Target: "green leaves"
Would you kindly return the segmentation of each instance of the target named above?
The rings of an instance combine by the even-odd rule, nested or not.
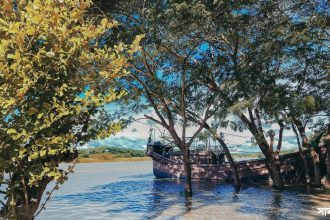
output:
[[[305,99],[305,104],[307,109],[309,110],[313,110],[315,107],[315,98],[312,96],[307,96]]]

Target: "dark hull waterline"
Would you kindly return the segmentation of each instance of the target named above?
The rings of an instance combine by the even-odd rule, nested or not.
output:
[[[233,173],[228,162],[222,164],[191,164],[192,172],[192,178],[195,179],[209,180],[228,181],[233,181]],[[184,178],[184,166],[181,161],[173,160],[151,151],[147,153],[153,160],[153,172],[156,177],[161,178]],[[288,184],[297,182],[304,179],[304,173],[303,162],[299,152],[291,153],[280,156],[281,170],[282,178]],[[237,162],[236,163],[240,178],[243,180],[248,179],[268,179],[269,175],[264,159],[252,159]],[[308,167],[313,167],[310,157],[307,162],[311,165]],[[325,160],[321,161],[321,167],[325,164]]]

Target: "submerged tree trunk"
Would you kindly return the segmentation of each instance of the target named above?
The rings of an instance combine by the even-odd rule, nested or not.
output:
[[[330,188],[330,145],[328,142],[327,151],[327,169],[326,180],[325,185],[329,190]]]
[[[266,158],[269,162],[269,167],[267,167],[271,177],[272,177],[273,182],[273,186],[280,189],[284,187],[284,185],[281,174],[280,169],[280,163],[278,154],[274,154],[273,152],[268,152],[270,151],[264,153],[264,154]],[[265,149],[265,145],[261,148]],[[262,143],[261,145],[263,145]],[[267,148],[266,149],[267,151]]]
[[[189,149],[190,148],[186,147],[185,148],[183,151],[183,161],[184,165],[185,183],[185,191],[186,195],[191,196],[192,194],[192,190],[191,175],[191,171],[190,154]]]
[[[299,136],[294,124],[292,122],[292,128],[296,136],[299,152],[300,155],[303,161],[304,166],[305,178],[306,183],[309,184],[311,183],[311,179],[310,177],[308,163],[306,157],[305,151],[303,151],[299,138]]]
[[[239,115],[239,116],[241,120],[246,126],[249,130],[257,142],[259,147],[263,154],[264,154],[265,158],[266,167],[269,173],[269,174],[273,181],[273,187],[278,188],[283,188],[284,186],[280,171],[280,163],[278,155],[273,153],[263,133],[261,119],[259,112],[256,108],[255,110],[258,122],[258,128],[254,121],[256,117],[254,117],[251,109],[247,109],[249,110],[249,114],[250,120],[243,114]]]
[[[241,186],[240,178],[239,175],[236,164],[235,163],[227,146],[223,140],[218,136],[216,136],[217,141],[218,141],[224,150],[226,157],[232,169],[233,173],[234,184],[236,188],[236,190],[239,190]]]
[[[316,152],[313,156],[312,154],[314,169],[314,185],[318,187],[321,186],[321,182],[320,165],[319,156]]]
[[[313,147],[309,144],[308,139],[305,132],[305,128],[300,120],[296,118],[294,118],[294,123],[296,126],[298,130],[300,135],[303,142],[303,146],[307,148],[308,149],[311,156],[312,157],[314,174],[314,185],[317,186],[321,186],[321,182],[320,165],[320,161],[318,153],[317,153]]]
[[[210,126],[207,124],[205,124],[204,127],[206,129],[213,135],[220,144],[222,147],[225,153],[225,155],[230,165],[233,172],[234,185],[235,185],[237,191],[240,189],[241,185],[240,179],[236,164],[235,163],[228,148],[226,144],[217,133],[212,131]]]
[[[187,61],[185,57],[185,61],[183,63],[183,68],[181,76],[181,110],[183,123],[182,127],[182,131],[183,153],[184,168],[185,174],[185,192],[187,196],[192,196],[191,172],[190,154],[189,149],[190,145],[187,144],[186,139],[186,129],[187,125],[186,106],[185,100],[186,84],[186,77]]]

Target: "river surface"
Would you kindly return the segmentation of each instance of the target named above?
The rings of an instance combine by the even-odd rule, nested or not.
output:
[[[316,208],[330,208],[330,194],[319,190],[310,190],[305,187],[288,187],[283,191],[277,191],[265,186],[245,185],[239,193],[235,193],[234,187],[229,184],[223,184],[211,181],[193,181],[194,194],[192,199],[185,199],[183,192],[183,183],[178,180],[164,179],[155,179],[152,173],[152,161],[141,162],[78,164],[75,169],[75,173],[70,176],[68,181],[55,192],[52,198],[47,204],[46,208],[36,219],[43,220],[98,219],[175,219],[222,219],[226,220],[245,219],[330,219],[330,214],[323,218]]]

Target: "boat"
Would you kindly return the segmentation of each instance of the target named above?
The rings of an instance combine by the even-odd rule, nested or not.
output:
[[[233,173],[229,163],[225,161],[224,156],[225,154],[221,151],[215,152],[203,150],[191,150],[190,153],[191,161],[192,179],[211,180],[216,180],[226,182],[233,182]],[[184,178],[184,165],[182,161],[182,154],[178,151],[173,151],[173,147],[163,144],[160,142],[156,142],[147,144],[147,155],[151,157],[153,161],[153,173],[158,178]],[[293,184],[299,182],[304,181],[304,173],[303,162],[299,152],[295,152],[282,155],[280,155],[280,167],[283,180],[286,184]],[[241,180],[270,180],[264,157],[263,158],[251,159],[235,162],[240,176]],[[326,160],[326,148],[321,146],[320,151],[321,173],[325,174]],[[307,156],[307,160],[310,165],[309,167],[313,168],[311,158]],[[312,174],[313,170],[311,168],[310,173]]]

